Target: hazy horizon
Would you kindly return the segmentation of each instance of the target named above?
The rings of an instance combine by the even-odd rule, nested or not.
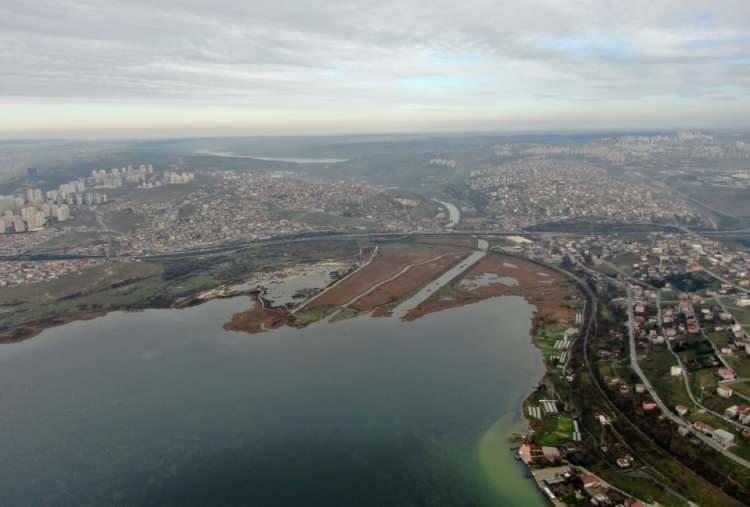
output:
[[[532,2],[479,0],[459,6],[447,1],[316,3],[304,9],[292,2],[250,3],[188,1],[132,2],[88,1],[35,4],[13,0],[0,0],[0,65],[5,73],[0,85],[0,138],[55,137],[115,138],[396,133],[482,132],[706,128],[710,129],[746,128],[750,109],[750,4],[738,1],[636,1],[624,3],[545,1]]]

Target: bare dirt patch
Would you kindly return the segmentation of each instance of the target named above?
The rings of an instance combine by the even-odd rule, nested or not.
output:
[[[237,313],[232,317],[230,321],[224,324],[223,328],[230,331],[243,331],[252,334],[258,333],[285,325],[288,321],[289,317],[289,312],[283,308],[265,308],[258,297],[256,297],[254,307],[249,310]]]
[[[439,276],[467,255],[462,252],[444,256],[423,264],[417,265],[393,280],[384,284],[352,305],[352,307],[360,311],[371,311],[397,302],[425,285]],[[380,316],[389,315],[388,311],[384,308],[373,315]]]
[[[357,296],[365,292],[375,285],[384,281],[393,276],[411,264],[419,263],[444,254],[463,254],[466,250],[456,247],[448,246],[406,245],[402,247],[390,246],[383,247],[373,261],[365,268],[343,281],[334,288],[316,299],[305,307],[305,311],[323,308],[336,308],[345,305]],[[359,301],[355,308],[360,308],[359,303],[370,298],[380,291],[380,288]],[[412,271],[422,266],[416,266],[403,275],[410,275]],[[401,276],[392,282],[386,283],[383,288],[398,281]],[[384,295],[378,295],[378,300],[384,299]],[[424,271],[420,270],[422,277],[425,277]],[[429,279],[423,282],[427,283]]]
[[[301,327],[327,317],[338,308],[344,308],[358,296],[365,293],[380,283],[384,283],[345,309],[354,315],[375,310],[373,314],[379,316],[390,315],[390,310],[384,306],[396,301],[418,289],[452,266],[468,253],[467,249],[450,245],[398,244],[382,245],[379,252],[369,265],[349,276],[326,292],[314,298],[300,311],[293,314],[285,308],[275,308],[263,307],[258,299],[254,307],[246,311],[235,314],[223,327],[228,330],[256,333],[286,325]],[[389,279],[404,271],[392,280]],[[405,272],[406,267],[414,265]]]
[[[495,283],[479,286],[469,283],[455,283],[437,293],[417,307],[412,309],[404,316],[404,320],[414,320],[428,314],[450,308],[459,307],[479,302],[492,297],[508,295],[515,295],[524,297],[536,307],[534,327],[538,328],[544,324],[555,322],[568,322],[574,317],[575,311],[564,304],[566,300],[570,298],[572,291],[561,274],[520,258],[497,255],[489,255],[478,263],[463,276],[461,281],[475,279],[487,274],[493,274],[499,277],[510,277],[518,280],[518,285],[514,286],[502,283]]]

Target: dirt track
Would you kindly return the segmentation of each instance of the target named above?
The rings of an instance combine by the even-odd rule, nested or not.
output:
[[[416,265],[396,278],[382,285],[369,294],[363,297],[350,306],[360,311],[369,311],[395,303],[407,296],[438,276],[465,257],[463,253],[445,255],[428,262]],[[383,315],[383,311],[378,314]]]
[[[285,309],[263,309],[260,304],[249,310],[237,314],[225,325],[225,329],[255,333],[288,324],[303,326],[312,320],[299,320],[298,316],[307,317],[314,315],[313,320],[325,318],[338,308],[349,307],[360,312],[372,312],[372,316],[390,316],[393,305],[408,297],[452,267],[469,253],[468,249],[448,245],[426,246],[401,245],[383,248],[369,265],[344,280],[311,302],[300,312],[293,316]],[[563,304],[573,292],[562,275],[525,260],[501,255],[489,255],[480,261],[463,276],[462,280],[472,281],[483,275],[492,274],[517,280],[518,286],[495,283],[480,285],[463,285],[458,282],[444,288],[405,315],[403,320],[413,320],[430,313],[475,303],[492,297],[514,295],[525,297],[536,309],[534,327],[538,328],[544,323],[570,321],[576,312]]]
[[[371,262],[361,270],[354,273],[305,305],[304,309],[293,316],[285,309],[263,309],[258,303],[252,309],[236,314],[224,327],[229,330],[256,333],[286,324],[305,325],[298,317],[305,318],[305,314],[317,313],[317,318],[322,318],[337,308],[343,307],[355,300],[351,307],[361,311],[376,310],[375,315],[389,314],[385,306],[416,290],[438,276],[468,253],[469,249],[448,245],[429,246],[425,245],[388,245],[383,247]],[[379,283],[384,284],[356,301],[357,296],[364,294]],[[388,279],[400,274],[392,280]]]
[[[347,279],[331,290],[307,306],[305,310],[311,310],[323,308],[337,308],[347,304],[358,295],[362,294],[378,283],[382,282],[395,275],[411,264],[419,263],[444,254],[465,254],[465,249],[449,246],[436,246],[431,248],[397,249],[384,248],[372,262],[366,268]],[[399,282],[402,277],[398,277],[356,303],[355,308],[371,309],[378,305],[376,301],[384,301],[389,300],[388,292],[393,290],[386,288]],[[431,264],[420,265],[403,274],[418,283],[423,284],[429,282],[436,268],[430,268]],[[411,275],[413,270],[417,270],[417,275]],[[371,302],[368,306],[364,306],[366,300]]]

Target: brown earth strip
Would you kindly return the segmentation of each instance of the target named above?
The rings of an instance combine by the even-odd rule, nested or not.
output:
[[[265,308],[260,299],[256,296],[253,307],[249,310],[237,313],[222,327],[226,330],[233,331],[243,331],[252,334],[258,333],[285,325],[288,321],[289,317],[289,312],[283,308]]]
[[[502,277],[512,277],[518,281],[518,286],[513,286],[497,283],[475,288],[460,287],[460,283],[455,283],[450,287],[438,292],[419,306],[410,310],[403,319],[411,321],[431,313],[451,308],[459,307],[479,302],[492,297],[514,295],[525,297],[532,304],[536,306],[533,328],[537,329],[546,323],[559,322],[570,322],[576,312],[563,304],[570,296],[572,292],[563,276],[529,261],[513,257],[498,255],[489,255],[478,263],[461,278],[471,280],[486,274],[492,274]]]
[[[323,318],[334,309],[342,307],[373,286],[394,276],[408,266],[422,261],[426,264],[415,266],[402,275],[385,284],[355,303],[351,308],[369,311],[376,309],[376,314],[382,313],[381,306],[398,299],[428,282],[452,265],[468,251],[463,248],[453,246],[401,245],[385,245],[369,265],[357,272],[311,302],[301,311],[292,316],[286,309],[266,308],[257,301],[253,308],[236,314],[223,327],[228,330],[256,333],[286,325],[302,327],[313,321]],[[431,262],[425,262],[442,255],[446,256]]]
[[[323,308],[336,308],[346,304],[358,295],[366,291],[374,285],[391,277],[409,265],[428,260],[439,255],[457,253],[464,253],[463,249],[451,246],[438,246],[431,248],[425,248],[397,250],[382,249],[378,255],[366,268],[340,283],[340,284],[305,307],[305,311]]]
[[[466,256],[463,252],[442,257],[431,262],[415,266],[405,273],[393,280],[384,284],[374,291],[356,302],[352,307],[360,311],[367,312],[397,302],[425,285],[439,276]],[[374,315],[379,316],[383,315],[382,311]]]

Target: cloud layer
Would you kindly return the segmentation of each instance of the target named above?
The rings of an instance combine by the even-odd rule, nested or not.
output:
[[[474,0],[462,2],[442,0],[262,1],[190,0],[132,1],[0,0],[0,99],[12,114],[0,123],[0,131],[33,125],[28,114],[50,112],[49,121],[58,121],[71,111],[80,112],[69,124],[96,125],[93,116],[120,108],[111,121],[113,126],[153,122],[159,110],[174,123],[182,116],[194,120],[197,111],[212,112],[214,120],[238,125],[256,113],[259,125],[276,114],[291,122],[296,116],[314,124],[316,116],[349,118],[379,113],[405,119],[426,116],[491,122],[493,118],[544,118],[553,125],[556,117],[574,112],[581,118],[643,114],[679,115],[691,109],[697,119],[747,111],[750,84],[750,5],[747,1],[639,0]]]

